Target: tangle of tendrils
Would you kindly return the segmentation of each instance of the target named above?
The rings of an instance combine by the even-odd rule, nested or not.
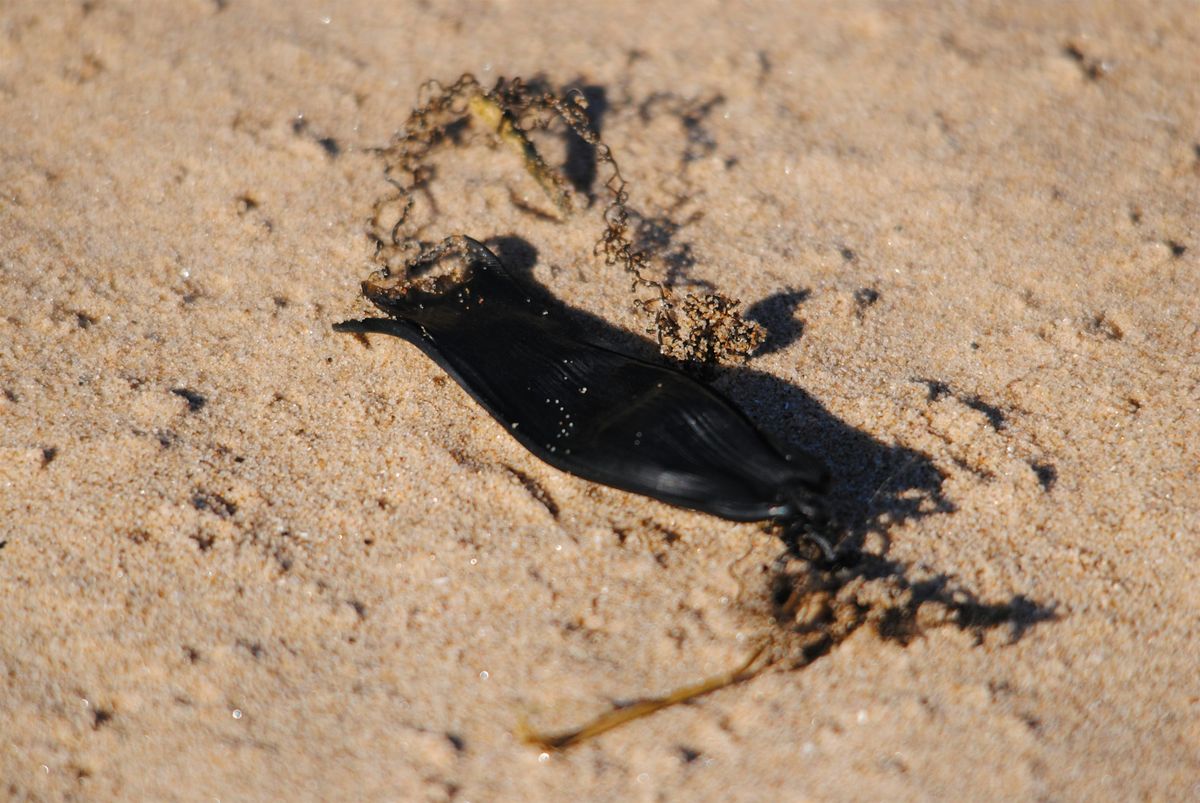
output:
[[[481,125],[522,156],[526,169],[542,188],[564,221],[574,213],[576,204],[567,180],[543,160],[527,134],[531,130],[546,129],[558,121],[593,149],[597,164],[605,166],[608,175],[603,184],[610,198],[603,212],[604,230],[594,249],[607,265],[620,266],[630,277],[635,307],[651,318],[647,331],[655,336],[661,354],[695,373],[709,374],[720,364],[742,362],[764,341],[762,328],[738,314],[739,302],[718,293],[690,294],[680,297],[655,277],[646,252],[634,246],[628,185],[610,148],[591,124],[584,96],[577,90],[559,95],[540,81],[499,79],[491,89],[485,89],[472,74],[464,74],[448,86],[433,80],[422,86],[418,104],[390,145],[377,151],[385,161],[385,176],[396,192],[377,201],[369,233],[375,243],[374,260],[385,277],[397,269],[407,276],[432,244],[421,239],[423,227],[410,219],[416,194],[424,193],[433,204],[427,189],[436,172],[429,161],[433,151],[447,143],[457,143],[472,122]],[[650,298],[638,297],[649,290]]]

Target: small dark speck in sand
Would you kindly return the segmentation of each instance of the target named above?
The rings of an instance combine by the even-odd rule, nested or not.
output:
[[[207,398],[198,392],[184,387],[172,388],[170,392],[186,400],[189,412],[197,412],[203,408],[207,402]]]

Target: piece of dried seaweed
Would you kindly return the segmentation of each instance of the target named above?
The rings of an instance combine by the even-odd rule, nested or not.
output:
[[[578,205],[567,180],[543,160],[527,134],[530,130],[550,127],[556,120],[591,147],[597,163],[608,170],[604,185],[610,197],[603,214],[604,229],[595,249],[609,265],[620,266],[630,277],[635,306],[648,318],[647,331],[653,334],[663,355],[691,372],[710,376],[720,365],[742,363],[762,342],[766,334],[758,324],[741,316],[739,302],[717,292],[693,293],[681,297],[656,277],[646,252],[634,246],[628,186],[610,147],[591,126],[582,92],[559,94],[538,83],[501,79],[489,90],[467,73],[449,86],[430,81],[422,90],[424,100],[414,109],[398,135],[380,153],[386,164],[385,173],[396,192],[378,201],[371,222],[376,264],[383,270],[406,272],[432,244],[421,240],[421,228],[410,219],[415,197],[425,192],[434,172],[428,162],[435,149],[461,135],[462,128],[474,122],[520,154],[525,166],[553,204],[560,219],[572,217]]]

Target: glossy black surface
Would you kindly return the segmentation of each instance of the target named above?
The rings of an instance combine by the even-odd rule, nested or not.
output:
[[[721,394],[677,369],[630,356],[594,343],[547,300],[534,300],[484,245],[463,237],[470,277],[445,293],[436,294],[412,288],[400,295],[364,285],[364,294],[390,317],[343,322],[334,328],[342,332],[390,334],[419,346],[534,454],[551,465],[585,479],[649,496],[672,504],[739,521],[823,518],[822,497],[828,485],[828,471],[818,459],[804,453],[784,454]]]

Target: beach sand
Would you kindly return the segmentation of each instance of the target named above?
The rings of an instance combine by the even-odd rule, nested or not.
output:
[[[0,798],[19,799],[235,800],[487,800],[1196,799],[1200,791],[1200,23],[1195,3],[500,3],[18,2],[0,8]],[[578,480],[538,462],[414,347],[376,336],[369,347],[329,327],[369,311],[357,288],[372,266],[366,221],[386,186],[378,156],[431,77],[450,82],[464,71],[582,86],[677,283],[713,283],[768,327],[767,348],[716,383],[776,440],[820,454],[835,475],[831,504],[854,537],[912,582],[973,595],[987,628],[932,627],[905,642],[863,626],[804,669],[775,670],[556,754],[519,741],[516,727],[570,728],[618,701],[660,693],[736,667],[778,626],[766,612],[779,542],[755,524],[734,524]],[[519,209],[545,203],[513,155],[465,132],[459,146],[438,151],[427,237],[464,233],[524,252],[528,276],[580,310],[640,333],[625,277],[594,254],[601,204],[562,224]]]

